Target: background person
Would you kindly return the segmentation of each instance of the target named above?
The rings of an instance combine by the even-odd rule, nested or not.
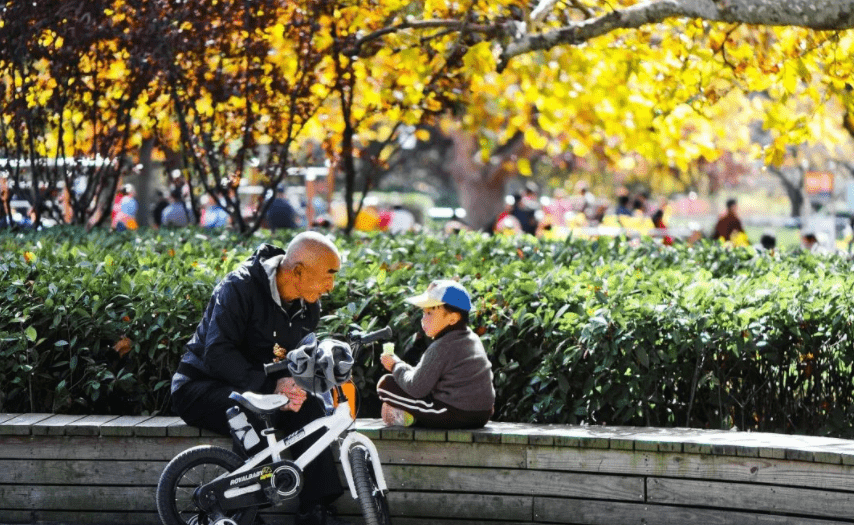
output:
[[[304,232],[294,237],[286,250],[264,243],[239,267],[227,275],[216,287],[193,337],[188,343],[171,385],[173,410],[188,424],[224,435],[230,435],[226,411],[236,403],[227,397],[233,391],[250,391],[262,394],[278,393],[289,397],[290,402],[272,417],[276,429],[293,432],[325,414],[322,400],[301,390],[287,371],[271,378],[265,375],[263,365],[273,361],[275,346],[292,351],[305,336],[315,331],[320,317],[320,297],[333,289],[335,276],[340,269],[341,261],[335,244],[317,232]],[[327,449],[306,467],[296,525],[332,525],[349,523],[335,517],[329,505],[343,493],[331,450]],[[301,454],[315,441],[309,437],[291,447],[295,455]],[[253,413],[245,413],[258,432],[265,426]],[[262,442],[248,452],[253,453],[267,444]]]
[[[266,213],[264,221],[267,228],[273,231],[280,229],[294,229],[298,228],[297,217],[297,212],[288,199],[284,187],[278,187],[276,198],[271,203]]]
[[[116,231],[135,230],[139,227],[136,219],[139,206],[136,196],[136,191],[134,186],[130,184],[125,184],[122,190],[123,196],[119,202],[119,208],[114,217],[115,222],[114,227]]]
[[[200,220],[202,227],[210,229],[223,228],[227,227],[230,222],[230,216],[221,204],[222,198],[219,191],[215,191],[213,196],[204,193],[201,199],[203,208],[202,209]]]
[[[195,222],[195,218],[191,208],[184,201],[181,188],[174,188],[170,193],[170,202],[163,210],[161,216],[161,227],[184,227]]]
[[[715,226],[712,237],[715,239],[722,239],[726,241],[731,240],[732,234],[738,232],[745,233],[744,229],[737,212],[737,202],[735,198],[731,198],[726,201],[726,212],[720,216]]]

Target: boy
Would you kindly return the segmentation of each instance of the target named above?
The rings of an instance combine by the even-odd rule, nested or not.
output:
[[[491,366],[479,337],[468,326],[471,298],[463,286],[451,280],[437,280],[430,284],[425,293],[405,299],[407,303],[423,308],[421,325],[426,335],[434,340],[428,347],[417,366],[413,367],[402,361],[395,354],[383,355],[381,361],[385,369],[391,372],[381,378],[377,386],[379,397],[383,403],[382,410],[383,421],[388,425],[411,425],[416,422],[419,426],[450,429],[463,428],[482,428],[493,414],[495,394],[492,382]]]

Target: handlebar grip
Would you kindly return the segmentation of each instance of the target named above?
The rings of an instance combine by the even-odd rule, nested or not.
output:
[[[281,361],[272,363],[268,363],[264,365],[264,370],[266,375],[268,376],[276,372],[286,369],[288,364],[286,360]]]
[[[372,332],[353,335],[355,340],[362,344],[367,344],[379,341],[391,339],[393,333],[391,327],[387,326],[385,328]]]

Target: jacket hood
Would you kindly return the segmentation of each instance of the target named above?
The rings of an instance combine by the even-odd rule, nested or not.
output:
[[[276,303],[280,303],[278,294],[275,287],[275,280],[274,275],[280,260],[285,256],[285,250],[279,247],[265,243],[258,247],[244,264],[244,268],[251,275],[253,279],[264,279],[270,284],[271,294]]]

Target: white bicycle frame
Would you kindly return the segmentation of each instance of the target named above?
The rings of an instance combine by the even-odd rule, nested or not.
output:
[[[283,452],[306,437],[323,428],[328,430],[299,457],[292,459],[302,472],[306,466],[343,434],[347,434],[340,444],[340,459],[351,495],[354,499],[358,498],[349,459],[351,449],[360,445],[369,451],[378,489],[385,492],[387,488],[377,450],[369,438],[351,429],[354,423],[348,403],[340,403],[329,416],[325,416],[312,421],[302,428],[277,441],[274,430],[262,432],[267,436],[268,447],[256,454],[241,467],[221,477],[233,475],[253,470],[270,456],[274,463],[280,461]],[[227,499],[262,489],[260,482],[243,488],[226,490],[224,495]]]

